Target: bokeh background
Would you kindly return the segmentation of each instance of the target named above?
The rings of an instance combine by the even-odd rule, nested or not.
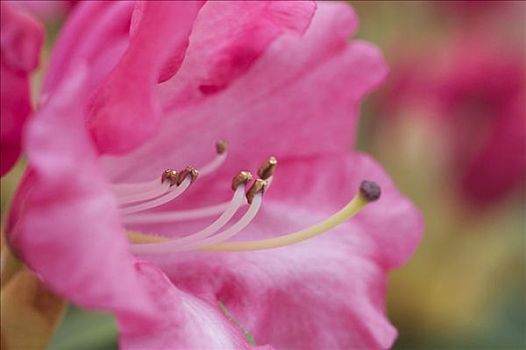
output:
[[[371,154],[382,163],[398,185],[422,210],[426,221],[425,237],[415,256],[407,266],[392,274],[388,302],[389,316],[401,333],[394,349],[526,349],[526,104],[525,100],[526,60],[526,2],[444,1],[436,2],[350,1],[359,16],[361,25],[357,37],[374,43],[382,49],[392,72],[385,84],[368,98],[362,109],[358,148]],[[70,308],[49,349],[116,349],[117,328],[111,316]],[[47,55],[62,22],[71,8],[67,4],[49,12],[42,12],[36,4],[33,10],[47,22]],[[23,168],[23,160],[15,170],[1,180],[2,216]],[[42,75],[40,71],[33,80],[36,90]]]
[[[387,2],[352,2],[361,20],[359,36],[381,46],[392,72],[385,84],[367,100],[362,112],[359,148],[371,153],[384,165],[402,191],[408,194],[423,212],[426,224],[424,239],[415,256],[406,267],[392,274],[388,304],[389,312],[400,333],[395,349],[526,349],[526,218],[525,214],[526,152],[525,52],[526,36],[526,4],[521,2],[455,1],[427,2]]]

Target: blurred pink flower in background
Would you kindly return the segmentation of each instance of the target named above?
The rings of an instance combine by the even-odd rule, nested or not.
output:
[[[1,9],[1,83],[0,87],[1,109],[1,134],[0,138],[1,146],[0,176],[5,174],[15,163],[20,153],[20,140],[24,124],[32,109],[31,104],[29,85],[29,76],[38,66],[40,51],[43,40],[43,27],[28,14],[23,11],[13,7],[9,3],[1,2]]]
[[[478,20],[481,16],[494,14],[506,7],[510,8],[514,6],[514,1],[480,0],[457,0],[453,1],[434,1],[430,3],[443,13],[440,14],[455,18],[461,21],[467,21]]]
[[[372,152],[386,168],[402,190],[422,209],[426,222],[425,238],[416,255],[404,269],[391,275],[389,299],[389,312],[400,332],[396,347],[417,349],[518,348],[525,345],[523,308],[524,282],[524,219],[526,139],[525,94],[525,3],[508,1],[450,2],[358,2],[357,7],[362,19],[362,34],[382,47],[391,72],[378,94],[372,97],[364,108],[364,121],[360,146]]]
[[[390,118],[400,117],[412,106],[420,106],[425,116],[432,117],[439,127],[435,129],[440,138],[444,140],[449,161],[448,181],[453,181],[458,194],[470,204],[479,209],[521,192],[524,188],[526,176],[526,112],[524,107],[526,87],[526,70],[521,52],[507,49],[483,39],[480,33],[475,32],[458,36],[440,53],[402,55],[394,64],[395,68],[382,100],[381,114]]]
[[[113,311],[118,317],[122,348],[213,347],[241,348],[250,346],[243,336],[245,328],[260,343],[283,348],[390,348],[397,332],[386,317],[384,307],[388,271],[408,261],[420,239],[422,228],[421,215],[397,189],[378,164],[365,155],[350,151],[353,145],[359,105],[363,97],[383,80],[387,70],[378,49],[360,40],[347,41],[357,28],[357,17],[347,4],[297,2],[164,2],[89,2],[78,5],[59,37],[43,87],[42,106],[28,128],[25,143],[29,166],[11,210],[7,232],[10,244],[23,259],[52,289],[83,307]],[[166,249],[163,243],[150,249],[131,244],[131,250],[142,258],[131,255],[126,233],[130,229],[176,239],[209,223],[207,218],[184,223],[172,218],[192,208],[205,209],[231,197],[230,180],[241,169],[255,169],[272,154],[281,161],[257,217],[239,235],[243,241],[271,238],[315,224],[345,205],[366,178],[377,182],[383,190],[380,200],[326,234],[300,244],[263,251],[227,252],[196,252],[209,240],[193,241],[197,246],[174,245],[171,254],[149,257]],[[189,185],[189,177],[173,188],[156,180],[144,193],[141,182],[127,192],[118,191],[119,186],[158,178],[166,167],[183,168],[190,164],[204,165],[201,176],[175,205],[153,205],[146,192],[176,193]],[[223,137],[229,144],[228,153],[220,153],[211,164],[211,146]],[[224,305],[243,328],[232,323],[220,306]],[[151,211],[134,210],[147,203]],[[145,196],[139,204],[129,198]],[[247,213],[257,206],[251,203]]]
[[[526,79],[525,62],[520,54],[497,48],[488,48],[488,44],[471,39],[454,48],[451,66],[445,71],[437,87],[436,96],[439,100],[439,113],[447,125],[451,138],[452,166],[457,176],[455,180],[462,195],[472,203],[483,205],[493,203],[521,191],[526,183],[526,111],[525,107]]]

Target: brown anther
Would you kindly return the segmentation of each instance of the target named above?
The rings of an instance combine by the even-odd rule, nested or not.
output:
[[[268,181],[261,179],[257,179],[252,185],[248,191],[247,190],[246,196],[248,203],[251,204],[256,194],[260,193],[264,193],[268,185]]]
[[[216,151],[218,155],[220,155],[226,152],[228,146],[227,142],[223,140],[220,140],[216,142]]]
[[[188,177],[190,177],[191,181],[191,185],[197,178],[199,174],[198,170],[191,166],[187,166],[185,169],[179,172],[176,182],[177,186],[181,185],[182,182]]]
[[[251,173],[247,171],[241,171],[233,178],[232,183],[232,190],[236,190],[240,185],[244,185],[245,186],[251,181],[253,177]]]
[[[275,157],[271,156],[259,169],[258,171],[258,175],[261,179],[266,180],[271,177],[272,177],[275,171],[275,169],[277,165],[277,160]]]
[[[161,183],[169,182],[171,187],[177,184],[178,172],[173,169],[166,169],[162,174],[161,179]]]
[[[379,199],[381,195],[381,189],[379,185],[372,181],[368,181],[366,180],[361,182],[360,187],[360,193],[363,198],[369,202],[371,202],[375,201]]]

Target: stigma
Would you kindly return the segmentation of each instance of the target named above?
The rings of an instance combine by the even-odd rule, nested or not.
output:
[[[272,180],[275,175],[278,163],[276,157],[270,157],[261,164],[254,177],[251,172],[244,170],[234,174],[231,183],[232,195],[231,199],[217,204],[190,209],[173,211],[151,211],[175,200],[193,185],[198,185],[201,178],[212,174],[220,167],[227,157],[227,143],[219,140],[216,144],[216,157],[202,167],[200,171],[192,166],[188,166],[180,170],[166,169],[157,180],[139,183],[117,184],[112,187],[117,199],[123,224],[127,226],[137,224],[171,223],[188,220],[215,218],[209,225],[196,232],[185,234],[178,238],[170,238],[148,233],[128,231],[128,238],[131,244],[132,253],[140,255],[161,255],[186,251],[250,251],[272,249],[292,245],[316,237],[349,220],[368,204],[379,199],[381,194],[381,188],[373,181],[362,181],[353,198],[341,209],[315,225],[293,232],[262,240],[230,240],[241,234],[255,218],[263,205],[263,194],[271,189]]]

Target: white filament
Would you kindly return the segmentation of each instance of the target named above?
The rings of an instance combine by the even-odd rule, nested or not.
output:
[[[144,192],[149,191],[153,188],[156,188],[159,184],[161,180],[158,179],[148,181],[135,183],[125,183],[113,184],[111,187],[112,191],[118,196],[120,196],[132,194],[136,194]],[[199,176],[206,176],[212,173],[216,170],[223,164],[227,157],[228,152],[226,150],[224,153],[216,155],[214,159],[207,164],[200,168],[199,172]]]
[[[181,243],[182,238],[159,243],[133,244],[131,246],[132,253],[144,255],[161,255],[181,251],[196,250],[203,247],[225,241],[231,238],[243,230],[256,216],[262,204],[262,194],[258,193],[254,197],[250,206],[241,219],[229,228],[213,236],[198,240],[195,240],[195,235],[191,242]],[[218,219],[214,224],[220,220]]]
[[[243,187],[239,187],[235,192],[232,200],[229,204],[227,208],[220,217],[211,224],[205,228],[193,234],[180,238],[174,239],[171,241],[175,244],[184,245],[199,241],[204,239],[212,235],[218,231],[228,223],[238,210],[245,201],[244,191]]]
[[[167,212],[139,213],[127,216],[123,218],[123,224],[138,224],[161,223],[175,222],[180,221],[201,219],[221,214],[225,211],[227,211],[232,202],[239,200],[239,196],[241,200],[239,206],[245,205],[245,201],[242,200],[244,191],[242,185],[235,190],[232,200],[225,202],[209,206],[199,208],[183,210],[171,211]]]
[[[155,188],[159,185],[160,181],[159,179],[155,179],[155,180],[138,183],[125,183],[115,184],[111,185],[111,189],[117,196],[126,195],[133,193],[138,193],[150,190],[150,189]]]
[[[225,152],[216,156],[211,162],[200,168],[199,169],[199,176],[206,176],[214,172],[215,171],[223,164],[227,157],[227,153],[225,150]]]
[[[164,195],[153,200],[130,206],[122,208],[120,211],[121,215],[126,215],[153,208],[164,204],[169,202],[173,200],[182,194],[188,188],[191,183],[191,179],[188,175],[179,186],[175,186],[171,187],[171,190]]]
[[[153,199],[160,196],[164,194],[170,190],[170,186],[167,182],[165,183],[157,183],[157,185],[149,190],[141,192],[120,196],[117,197],[117,203],[120,205],[126,205],[135,202],[143,201]]]

